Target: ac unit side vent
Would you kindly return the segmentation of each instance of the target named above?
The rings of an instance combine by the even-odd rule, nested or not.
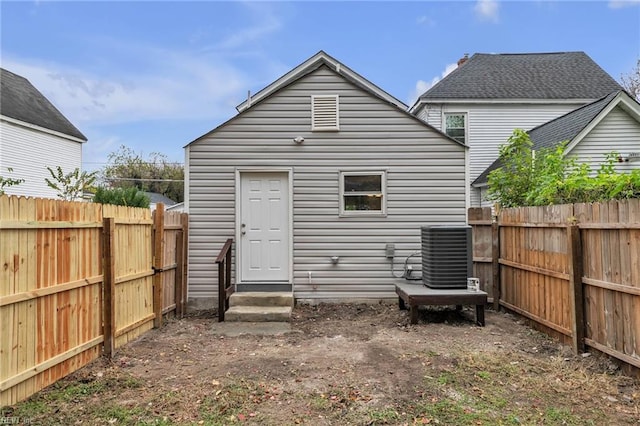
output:
[[[432,225],[421,227],[422,245],[422,273],[423,283],[430,288],[439,289],[464,289],[467,285],[467,278],[472,276],[472,254],[471,227],[464,225],[457,226],[449,225]]]

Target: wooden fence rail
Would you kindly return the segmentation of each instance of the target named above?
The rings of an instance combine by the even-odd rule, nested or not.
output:
[[[576,352],[583,351],[587,345],[640,369],[640,199],[594,204],[584,204],[508,209],[503,210],[492,220],[490,208],[469,210],[469,223],[474,229],[474,271],[480,279],[482,288],[488,289],[499,305],[526,317],[540,325],[544,330],[570,344]],[[488,264],[494,265],[489,273]]]
[[[152,281],[159,278],[176,290],[172,295],[179,295],[168,304],[181,314],[184,304],[185,226],[188,218],[178,213],[164,213],[164,221],[156,221],[156,230],[160,225],[165,230],[164,263],[160,269],[173,271],[170,278],[166,272],[156,273],[152,267],[157,256],[152,241],[154,223],[150,210],[106,205],[18,197],[0,196],[0,406],[12,404],[21,400],[85,365],[102,354],[112,355],[117,348],[134,339],[152,327],[156,314],[154,295],[159,287]],[[172,240],[168,235],[169,231],[176,234]],[[167,264],[175,265],[175,269],[167,268]]]

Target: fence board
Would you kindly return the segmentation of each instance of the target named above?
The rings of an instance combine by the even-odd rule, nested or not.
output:
[[[102,310],[103,256],[102,217],[115,217],[114,236],[114,265],[116,289],[114,304],[114,334],[118,334],[116,345],[120,346],[151,328],[153,319],[151,230],[152,222],[149,210],[87,203],[66,202],[55,200],[0,196],[0,261],[5,267],[0,269],[0,328],[0,406],[9,405],[25,398],[86,364],[100,355],[104,340]]]
[[[473,258],[473,276],[479,278],[480,282],[480,288],[488,293],[488,298],[493,299],[492,256],[493,243],[492,232],[492,214],[490,208],[470,208],[468,217],[470,226],[472,224]]]
[[[182,287],[182,278],[181,269],[179,272],[178,263],[182,264],[182,259],[178,255],[184,252],[177,249],[179,236],[182,232],[182,213],[178,212],[164,211],[164,240],[165,238],[163,261],[164,261],[162,277],[163,295],[163,312],[169,312],[177,309],[177,302],[180,296],[176,291],[177,286]]]
[[[575,350],[580,349],[583,334],[587,345],[636,366],[640,366],[640,199],[594,204],[583,204],[509,209],[501,210],[498,219],[499,251],[492,261],[499,262],[500,289],[499,294],[500,304],[540,324],[567,343],[572,342]],[[477,228],[484,226],[482,213],[473,208],[469,212],[470,223],[474,222],[474,235],[481,235]],[[486,244],[481,236],[475,241],[474,254],[479,262],[486,257]],[[579,245],[583,251],[579,259],[572,257],[572,251],[579,252]],[[573,273],[581,268],[583,274]]]
[[[146,209],[107,205],[103,206],[103,216],[115,218],[115,252],[119,253],[114,262],[116,287],[115,292],[115,330],[129,330],[115,337],[115,349],[135,339],[153,327],[150,320],[139,322],[153,313],[153,285],[152,266],[153,262],[151,240],[153,224],[151,220],[151,211]],[[127,279],[136,275],[140,278]],[[121,280],[127,276],[126,282]],[[135,323],[137,327],[130,327]]]

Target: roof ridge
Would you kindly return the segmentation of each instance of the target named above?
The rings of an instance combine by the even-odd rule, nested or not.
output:
[[[586,54],[586,52],[576,50],[578,51],[564,51],[542,52],[515,52],[491,53],[487,53],[477,52],[473,55],[480,55],[503,56],[514,56],[537,55],[555,55],[573,53],[579,53]]]
[[[408,109],[408,105],[373,82],[323,50],[320,50],[266,86],[247,98],[236,107],[237,112],[241,112],[264,99],[272,94],[276,91],[291,84],[310,72],[323,65],[339,73],[346,75],[351,74],[350,78],[356,80],[371,93],[393,104],[402,109]]]
[[[623,90],[618,90],[609,93],[606,95],[596,100],[581,106],[553,119],[539,125],[533,128],[528,130],[527,133],[529,133],[535,130],[548,125],[561,119],[578,112],[586,108],[594,105],[602,101],[611,96],[613,98],[603,106],[601,110],[607,105],[616,97],[611,95],[615,94],[616,95]]]
[[[86,142],[87,138],[31,81],[27,78],[4,68],[0,68],[0,92],[2,99],[0,106],[0,114],[8,118],[67,136],[73,138],[77,142]]]
[[[570,51],[566,52],[478,53],[474,53],[469,59],[442,78],[419,96],[417,106],[435,100],[451,101],[472,100],[577,100],[588,102],[621,88],[620,84],[584,51]]]

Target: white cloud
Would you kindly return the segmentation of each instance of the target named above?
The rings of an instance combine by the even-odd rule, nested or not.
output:
[[[236,49],[248,43],[259,40],[267,35],[280,29],[281,25],[279,21],[274,19],[271,17],[267,17],[265,21],[258,26],[244,28],[226,38],[219,43],[215,45],[216,48],[221,49]]]
[[[429,16],[423,15],[419,17],[418,17],[416,21],[417,25],[433,26],[435,25],[435,21],[431,18]]]
[[[3,67],[27,78],[42,92],[74,123],[94,125],[116,124],[161,119],[194,119],[229,115],[234,112],[228,106],[231,101],[239,103],[242,91],[249,85],[245,74],[227,63],[184,53],[134,48],[139,58],[143,58],[151,71],[141,72],[122,69],[105,75],[57,63],[35,61],[4,56]]]
[[[495,0],[478,0],[474,8],[477,17],[481,20],[493,22],[498,22],[499,14],[499,3]]]
[[[234,32],[212,45],[207,49],[214,50],[233,50],[246,47],[246,45],[262,41],[267,36],[278,31],[282,28],[282,21],[280,17],[274,13],[273,6],[267,3],[255,2],[240,2],[239,5],[246,9],[246,21],[251,22],[251,24],[238,29]]]
[[[640,5],[640,0],[610,0],[609,3],[609,7],[615,9],[617,9],[627,7]]]
[[[440,76],[433,77],[430,81],[418,80],[413,91],[410,96],[409,100],[408,105],[412,106],[421,95],[428,90],[445,77],[457,68],[457,63],[451,63],[446,66],[444,70]]]

